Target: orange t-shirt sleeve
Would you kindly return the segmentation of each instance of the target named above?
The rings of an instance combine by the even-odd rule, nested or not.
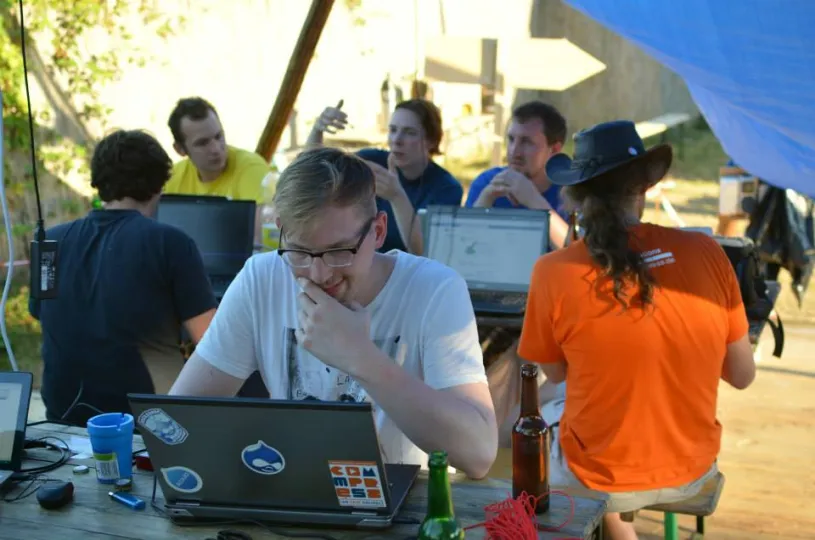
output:
[[[749,331],[749,324],[747,318],[746,311],[741,294],[740,286],[734,269],[723,249],[716,243],[717,258],[717,262],[725,278],[726,282],[727,305],[723,307],[727,310],[728,327],[727,344],[733,343],[744,336]]]
[[[564,361],[564,356],[561,348],[555,338],[553,326],[554,318],[554,308],[553,301],[547,286],[545,264],[542,257],[536,263],[533,269],[522,330],[518,347],[518,355],[526,361],[538,363],[556,363]]]

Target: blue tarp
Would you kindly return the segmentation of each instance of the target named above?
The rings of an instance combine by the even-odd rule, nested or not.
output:
[[[741,167],[772,184],[815,197],[815,0],[564,0],[570,5],[609,29],[630,40],[685,80],[693,98],[729,156]]]

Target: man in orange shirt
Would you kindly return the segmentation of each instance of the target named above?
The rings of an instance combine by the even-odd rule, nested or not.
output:
[[[719,378],[742,390],[754,380],[755,366],[747,332],[748,324],[735,272],[722,248],[707,235],[641,223],[646,191],[664,177],[672,162],[671,146],[661,145],[646,151],[631,121],[603,123],[575,135],[575,160],[559,153],[548,161],[547,174],[554,184],[562,185],[565,202],[580,213],[585,238],[540,258],[534,267],[518,355],[525,360],[540,363],[550,382],[566,382],[565,404],[551,465],[557,468],[560,450],[567,465],[563,475],[609,497],[606,529],[613,539],[637,538],[632,525],[621,521],[618,513],[692,497],[715,472],[722,428],[715,416]]]

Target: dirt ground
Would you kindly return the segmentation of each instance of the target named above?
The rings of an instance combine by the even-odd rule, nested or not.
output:
[[[756,381],[745,391],[736,391],[722,382],[719,405],[719,419],[724,428],[719,467],[727,479],[717,512],[706,521],[706,538],[717,540],[815,539],[815,403],[812,398],[815,386],[815,325],[795,325],[786,328],[787,338],[783,355],[780,359],[771,356],[772,338],[765,330]],[[636,519],[637,528],[643,539],[661,539],[662,514],[644,512]],[[695,523],[691,517],[680,517],[684,539],[689,536]]]

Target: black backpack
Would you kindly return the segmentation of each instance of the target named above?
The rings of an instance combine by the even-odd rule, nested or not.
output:
[[[780,317],[776,314],[775,320],[769,320],[780,292],[780,285],[776,282],[768,282],[758,248],[750,238],[742,238],[718,236],[713,237],[723,249],[735,271],[750,325],[751,340],[756,339],[766,323],[770,325],[775,342],[774,356],[780,357],[784,347],[784,332]]]

